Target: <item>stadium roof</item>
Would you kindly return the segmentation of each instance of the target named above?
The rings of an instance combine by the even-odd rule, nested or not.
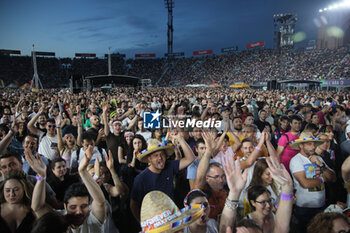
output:
[[[123,86],[127,85],[128,86],[134,86],[134,87],[138,86],[141,79],[142,78],[134,77],[136,76],[120,75],[97,75],[93,76],[88,76],[84,78],[87,79],[92,80],[92,81],[94,85],[99,84],[103,84],[101,85],[108,84],[115,84],[116,86],[120,85]]]

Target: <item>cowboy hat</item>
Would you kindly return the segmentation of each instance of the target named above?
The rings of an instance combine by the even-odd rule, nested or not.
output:
[[[162,142],[164,143],[159,142],[157,139],[150,139],[147,149],[144,150],[140,152],[137,156],[140,162],[147,163],[148,163],[147,158],[147,156],[157,151],[161,150],[165,150],[165,152],[167,155],[167,157],[170,157],[174,152],[174,145],[171,143]]]
[[[192,205],[187,207],[180,210],[172,200],[164,193],[160,191],[152,191],[147,194],[144,198],[142,202],[141,211],[141,224],[142,232],[154,233],[167,232],[167,233],[179,231],[199,218],[203,212],[204,208],[201,204]]]
[[[316,147],[324,143],[324,140],[320,140],[320,138],[313,137],[311,133],[312,132],[302,132],[300,135],[299,139],[293,140],[290,147],[295,150],[300,150],[299,146],[301,143],[314,142]]]

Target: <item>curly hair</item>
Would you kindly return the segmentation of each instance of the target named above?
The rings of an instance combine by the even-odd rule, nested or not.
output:
[[[346,222],[348,223],[347,219],[344,215],[340,213],[336,213],[332,212],[330,213],[326,213],[322,212],[322,213],[317,214],[311,221],[307,228],[307,233],[327,233],[332,232],[333,226],[333,221],[337,219],[342,219]]]
[[[23,196],[22,203],[28,207],[32,206],[31,205],[32,194],[33,192],[34,187],[32,183],[28,180],[26,176],[23,172],[15,171],[11,171],[11,172],[5,175],[4,180],[0,185],[0,202],[1,204],[6,202],[4,195],[4,187],[7,181],[11,180],[13,179],[18,181],[22,186],[24,190],[24,194]]]

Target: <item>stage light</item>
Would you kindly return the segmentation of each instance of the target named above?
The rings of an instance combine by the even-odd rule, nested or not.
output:
[[[322,10],[326,11],[329,9],[325,8]]]
[[[322,13],[323,11],[324,10],[320,9],[319,12]]]

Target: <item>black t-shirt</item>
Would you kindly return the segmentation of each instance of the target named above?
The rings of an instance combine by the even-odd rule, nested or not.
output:
[[[263,122],[258,119],[258,121],[257,119],[254,123],[258,128],[261,133],[264,129],[266,127],[264,126],[269,126],[271,131],[271,127],[270,123],[266,122],[268,121]]]
[[[112,133],[109,133],[106,139],[107,150],[111,150],[111,152],[113,156],[114,162],[114,166],[117,168],[119,164],[118,159],[118,147],[121,146],[124,151],[126,147],[125,146],[127,142],[126,141],[123,135],[125,134],[121,133],[119,134],[121,135],[117,136]],[[124,153],[125,155],[125,150]]]
[[[96,141],[96,138],[97,140],[99,130],[100,129],[102,128],[101,126],[99,129],[94,129],[96,128],[91,128],[88,130],[87,131],[88,134],[92,135],[95,141]],[[106,149],[107,149],[106,140],[106,138],[104,137],[102,138],[101,138],[100,142],[96,146]]]
[[[64,200],[65,191],[66,191],[71,184],[78,182],[80,180],[78,175],[69,175],[68,173],[64,176],[64,180],[62,181],[61,181],[53,174],[52,174],[48,177],[47,182],[51,187],[56,194],[56,199],[59,201],[63,202]]]

